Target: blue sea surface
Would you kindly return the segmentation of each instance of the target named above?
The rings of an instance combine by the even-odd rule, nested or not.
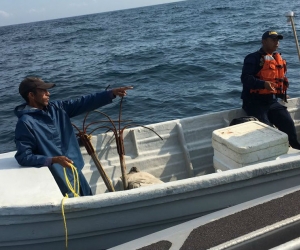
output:
[[[209,0],[192,0],[161,5],[81,16],[47,21],[0,27],[0,153],[7,152],[15,150],[14,137],[14,130],[17,119],[13,111],[16,106],[24,102],[18,92],[18,85],[25,76],[38,76],[49,82],[53,82],[58,85],[51,90],[51,100],[76,98],[82,95],[104,90],[107,86],[114,87],[130,85],[134,87],[123,100],[123,119],[131,119],[134,123],[143,125],[241,107],[240,93],[242,88],[240,77],[244,56],[259,49],[261,45],[261,36],[264,31],[273,29],[283,34],[284,38],[280,43],[279,51],[288,62],[288,75],[290,82],[289,96],[294,97],[300,96],[299,75],[299,62],[291,25],[286,22],[285,12],[292,10],[296,11],[300,9],[300,2],[295,0],[286,1],[238,0],[225,1]],[[113,119],[118,117],[120,99],[115,99],[113,103],[100,109]],[[84,116],[73,118],[74,124],[81,126]],[[99,115],[93,114],[92,120],[103,119]],[[300,26],[298,17],[296,15],[296,28]]]

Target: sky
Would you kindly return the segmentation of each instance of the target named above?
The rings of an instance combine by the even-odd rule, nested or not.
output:
[[[3,26],[30,22],[47,20],[67,17],[83,15],[125,9],[133,8],[152,5],[175,2],[181,0],[0,0],[0,26]]]

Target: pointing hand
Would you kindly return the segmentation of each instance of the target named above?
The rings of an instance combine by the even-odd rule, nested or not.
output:
[[[122,97],[127,95],[127,91],[125,90],[129,90],[134,88],[131,86],[127,86],[125,87],[121,87],[112,89],[113,94],[116,96]]]

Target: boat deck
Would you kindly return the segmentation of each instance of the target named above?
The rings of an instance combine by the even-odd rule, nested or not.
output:
[[[161,231],[121,245],[110,249],[113,250],[127,249],[150,250],[173,250],[178,249],[182,250],[193,249],[201,250],[208,249],[270,249],[281,245],[300,237],[300,198],[300,186],[289,189],[266,196],[226,209],[219,211]],[[283,247],[279,249],[290,249]]]

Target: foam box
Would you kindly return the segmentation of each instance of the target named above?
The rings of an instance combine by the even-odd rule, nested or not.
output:
[[[251,121],[244,123],[235,125],[213,131],[212,136],[212,144],[214,151],[213,163],[216,170],[222,170],[222,171],[231,169],[240,168],[249,165],[261,162],[275,159],[279,156],[288,152],[289,146],[288,135],[276,129],[258,121]]]

